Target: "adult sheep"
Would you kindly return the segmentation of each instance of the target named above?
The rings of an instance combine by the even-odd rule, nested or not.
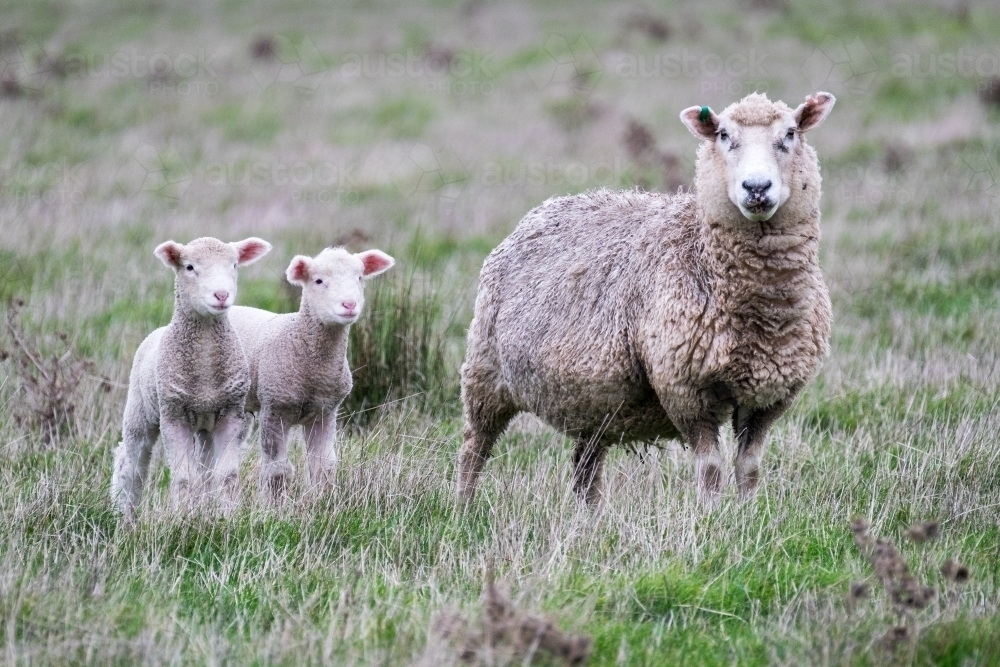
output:
[[[666,194],[599,190],[549,200],[527,214],[514,231],[484,262],[461,377],[465,416],[464,443],[458,457],[458,494],[470,500],[494,444],[516,413],[531,412],[575,439],[575,492],[592,503],[600,498],[603,462],[609,445],[679,438],[694,451],[699,495],[709,501],[719,494],[723,477],[718,432],[730,416],[739,443],[734,467],[740,497],[748,497],[757,487],[761,452],[770,427],[819,368],[827,352],[832,306],[818,264],[820,172],[816,154],[802,135],[822,123],[834,105],[834,96],[820,91],[795,109],[752,93],[718,115],[706,106],[682,111],[681,120],[702,143],[698,151],[694,193]]]

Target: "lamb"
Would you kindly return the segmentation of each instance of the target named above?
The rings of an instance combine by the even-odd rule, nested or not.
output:
[[[740,498],[749,498],[757,488],[761,454],[769,427],[784,413],[827,355],[832,306],[818,264],[820,177],[817,155],[802,135],[821,124],[834,106],[834,96],[820,91],[795,109],[755,93],[717,114],[707,107],[691,107],[681,112],[681,120],[702,143],[698,151],[694,192],[671,195],[634,191],[614,192],[603,189],[548,200],[528,214],[484,262],[461,375],[465,422],[457,476],[458,496],[470,501],[493,445],[516,413],[530,412],[574,438],[574,491],[592,504],[601,498],[603,461],[609,446],[679,438],[694,451],[699,497],[712,506],[722,490],[722,461],[718,444],[719,429],[730,417],[738,442],[734,471]]]
[[[250,386],[247,358],[227,315],[237,295],[237,267],[251,264],[271,250],[271,244],[254,237],[232,244],[205,236],[183,245],[171,240],[158,245],[153,254],[175,272],[175,305],[171,322],[149,334],[135,352],[124,415],[122,440],[115,452],[111,494],[114,505],[129,522],[134,522],[143,486],[148,473],[152,448],[158,436],[162,434],[166,461],[170,469],[172,495],[175,505],[187,507],[209,489],[220,496],[225,510],[234,506],[238,492],[238,445],[244,426],[244,402]]]
[[[257,414],[260,426],[263,461],[260,474],[262,487],[273,499],[283,494],[292,468],[287,459],[287,441],[291,427],[303,426],[310,483],[317,487],[331,483],[336,461],[336,412],[352,387],[352,379],[346,356],[350,325],[358,320],[364,303],[364,281],[386,271],[394,265],[395,259],[376,249],[354,254],[342,248],[327,248],[314,258],[295,255],[286,271],[288,282],[303,288],[299,312],[279,315],[255,308],[235,307],[230,317],[248,355],[250,366],[250,387],[245,410]]]

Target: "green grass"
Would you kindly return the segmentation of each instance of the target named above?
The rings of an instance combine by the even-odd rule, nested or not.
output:
[[[591,664],[792,665],[1000,665],[1000,542],[997,462],[1000,219],[997,204],[1000,116],[976,98],[980,78],[925,70],[932,56],[996,53],[1000,15],[994,8],[799,0],[734,8],[714,0],[706,5],[647,7],[672,27],[664,43],[628,35],[629,8],[598,3],[353,5],[223,3],[214,8],[119,3],[9,3],[0,9],[0,59],[27,81],[32,93],[0,101],[0,303],[23,297],[25,331],[45,342],[59,331],[113,383],[106,394],[88,377],[75,395],[77,429],[50,447],[14,418],[20,387],[12,360],[0,362],[0,657],[2,664],[456,665],[458,653],[432,630],[435,618],[452,610],[475,618],[488,563],[519,606],[593,639]],[[630,118],[643,123],[690,175],[696,146],[676,118],[691,103],[721,107],[760,84],[794,106],[814,86],[836,93],[839,103],[824,127],[809,135],[824,164],[822,264],[835,308],[830,358],[768,440],[760,495],[738,504],[729,478],[721,505],[710,510],[697,503],[690,455],[674,445],[639,457],[616,450],[609,458],[606,502],[595,510],[579,506],[572,495],[570,442],[527,419],[498,442],[476,502],[466,508],[453,500],[454,461],[463,428],[457,380],[481,262],[526,212],[549,197],[598,185],[624,187],[663,180],[659,168],[630,161],[620,139]],[[349,237],[353,251],[376,246],[397,257],[397,267],[368,285],[366,309],[349,343],[355,388],[342,411],[336,488],[320,496],[304,489],[301,436],[291,439],[295,476],[288,501],[271,508],[258,499],[256,435],[242,465],[242,503],[231,517],[176,515],[169,506],[169,472],[156,455],[138,527],[129,531],[112,512],[107,492],[132,355],[144,336],[172,316],[171,273],[151,255],[156,243],[204,235],[234,240],[257,234],[275,244],[270,256],[240,272],[238,302],[284,313],[299,307],[282,274],[291,258]],[[915,615],[916,640],[890,655],[878,642],[899,619],[881,594],[849,611],[847,586],[872,574],[847,528],[857,515],[900,545],[909,566],[939,592],[931,606]],[[143,72],[40,74],[32,69],[40,52],[97,63],[116,57],[209,58],[212,72],[173,77],[159,90]],[[835,72],[820,83],[802,65],[828,40],[867,49],[855,66],[876,65],[867,88]],[[648,65],[656,55],[694,55],[693,75],[619,76],[609,64],[624,53]],[[766,54],[762,76],[707,75],[706,56]],[[383,67],[351,76],[343,64],[395,56],[416,58],[404,75]],[[917,546],[904,537],[911,522],[941,519],[941,539]],[[969,566],[970,582],[956,589],[937,572],[947,557]],[[258,34],[275,37],[278,59],[254,61],[248,47]],[[421,73],[430,52],[456,57],[448,73]],[[923,67],[912,75],[900,68],[906,57]]]

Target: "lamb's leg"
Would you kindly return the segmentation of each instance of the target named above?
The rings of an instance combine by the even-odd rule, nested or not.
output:
[[[155,424],[148,423],[137,407],[129,403],[125,411],[125,423],[122,440],[115,451],[111,493],[112,502],[128,523],[134,523],[141,494],[149,469],[152,448],[160,431]]]
[[[744,500],[752,496],[758,484],[761,453],[768,432],[773,423],[791,406],[794,395],[765,409],[753,409],[739,406],[733,416],[733,425],[738,444],[735,467],[737,485],[740,498]]]
[[[574,490],[580,499],[592,505],[596,504],[601,499],[603,490],[603,469],[608,447],[599,442],[595,442],[592,438],[581,438],[576,441],[574,452]]]
[[[333,484],[337,460],[336,443],[336,413],[320,414],[311,421],[303,425],[309,475],[310,486],[326,487]]]
[[[212,463],[211,467],[212,489],[224,513],[229,514],[237,505],[239,493],[239,467],[240,463],[239,446],[246,433],[247,424],[242,413],[230,412],[222,417],[217,423],[214,431],[210,436]]]
[[[284,494],[287,486],[287,476],[293,471],[288,461],[287,443],[290,426],[286,427],[286,423],[290,424],[280,411],[276,411],[267,406],[262,406],[259,418],[259,422],[262,457],[260,476],[261,489],[270,500],[276,500]]]
[[[164,453],[171,475],[171,495],[175,508],[188,510],[192,507],[199,489],[201,476],[199,454],[196,448],[195,434],[189,424],[181,417],[164,415],[161,419],[161,431],[164,447]]]

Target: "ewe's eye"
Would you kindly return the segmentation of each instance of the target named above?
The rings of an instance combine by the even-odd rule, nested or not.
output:
[[[186,270],[189,271],[194,271],[194,267],[192,264],[188,264],[187,266],[186,264]]]
[[[791,141],[794,139],[795,135],[795,130],[793,129],[789,129],[785,137],[786,141]]]
[[[726,141],[730,138],[728,134],[724,129],[720,129],[719,134],[719,136],[722,141]]]
[[[323,284],[323,280],[318,278],[314,281],[314,283],[320,285],[318,284]]]

